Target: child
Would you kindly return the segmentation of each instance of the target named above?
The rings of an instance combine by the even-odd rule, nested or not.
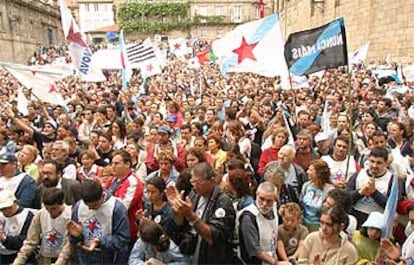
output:
[[[308,234],[308,229],[304,225],[300,224],[302,213],[300,206],[296,203],[290,202],[285,204],[280,208],[279,213],[283,220],[283,224],[278,227],[278,232],[279,238],[277,244],[277,252],[280,259],[284,261],[288,260],[295,264],[300,252],[303,247],[303,242],[305,238]]]
[[[378,212],[371,212],[359,231],[355,232],[352,240],[357,250],[359,259],[358,261],[358,265],[366,264],[374,261],[377,253],[380,246],[380,241],[383,228],[383,224],[384,215]]]

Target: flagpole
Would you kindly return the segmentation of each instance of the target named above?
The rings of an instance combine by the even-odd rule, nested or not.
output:
[[[347,65],[348,79],[348,87],[349,115],[349,128],[350,134],[348,150],[347,163],[345,174],[345,175],[346,180],[348,175],[349,169],[350,159],[353,146],[353,113],[352,94],[352,81],[351,70],[349,66],[350,65]]]

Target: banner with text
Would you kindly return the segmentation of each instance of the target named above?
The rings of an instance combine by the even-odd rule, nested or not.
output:
[[[346,65],[348,64],[348,58],[344,20],[340,18],[326,25],[320,27],[291,34],[285,44],[285,58],[291,73],[298,76],[305,75],[325,69]]]

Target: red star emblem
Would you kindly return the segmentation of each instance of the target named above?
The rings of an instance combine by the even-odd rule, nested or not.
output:
[[[174,49],[177,50],[179,50],[181,46],[181,44],[177,43],[174,44]]]
[[[66,38],[66,41],[69,43],[73,42],[77,44],[82,47],[87,47],[86,42],[85,44],[84,40],[83,40],[80,32],[76,32],[75,34],[74,30],[73,21],[72,21],[69,29],[68,34]]]
[[[88,225],[89,230],[91,230],[93,232],[95,230],[96,226],[96,222],[95,221],[91,222],[91,220]]]
[[[152,72],[153,68],[152,64],[150,64],[146,66],[146,70],[149,72]]]
[[[33,76],[35,76],[36,72],[37,71],[32,71],[34,70],[31,71]]]
[[[50,88],[48,93],[52,93],[53,92],[57,93],[57,89],[55,85],[53,84],[51,84]]]
[[[49,234],[48,241],[52,242],[50,243],[55,243],[55,242],[57,239],[56,233],[51,234],[53,233]]]
[[[244,59],[248,58],[252,60],[257,61],[253,53],[253,50],[258,43],[258,42],[250,44],[247,43],[245,38],[243,35],[241,45],[236,49],[232,50],[232,52],[236,53],[238,56],[238,64],[240,64]]]

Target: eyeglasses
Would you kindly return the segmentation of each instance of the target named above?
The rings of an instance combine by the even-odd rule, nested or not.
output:
[[[190,184],[194,186],[197,185],[202,185],[206,183],[208,181],[206,180],[198,180],[190,179]]]

